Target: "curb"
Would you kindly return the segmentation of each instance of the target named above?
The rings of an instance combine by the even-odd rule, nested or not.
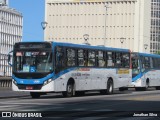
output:
[[[21,96],[8,96],[0,97],[0,99],[4,99],[13,98],[26,97],[31,96],[29,95],[23,95]]]

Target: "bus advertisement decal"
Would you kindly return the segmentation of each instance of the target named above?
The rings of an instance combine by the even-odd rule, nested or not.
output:
[[[117,74],[129,74],[129,69],[125,70],[126,69],[117,69]]]

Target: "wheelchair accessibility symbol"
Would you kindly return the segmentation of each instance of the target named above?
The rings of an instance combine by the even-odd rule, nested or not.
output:
[[[33,66],[30,67],[30,72],[36,72],[36,68]]]

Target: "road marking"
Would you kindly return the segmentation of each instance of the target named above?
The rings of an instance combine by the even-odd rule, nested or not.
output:
[[[8,104],[15,105],[13,104],[26,105],[34,105],[32,104],[37,105],[52,105],[48,103],[24,103],[14,102],[14,103],[10,101],[8,102],[0,102],[0,104]]]
[[[160,101],[160,96],[158,95],[154,96],[156,95],[152,96],[151,95],[149,96],[142,96],[138,97],[140,96],[133,98],[126,99],[129,100],[142,101],[156,98],[159,98]]]
[[[103,111],[101,112],[106,111],[115,111],[111,109],[100,109],[98,110],[92,110],[95,111]]]
[[[73,111],[83,111],[87,109],[84,108],[76,108],[78,109],[73,109]]]

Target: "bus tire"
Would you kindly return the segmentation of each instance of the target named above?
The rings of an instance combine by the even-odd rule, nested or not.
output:
[[[40,98],[40,93],[32,92],[30,92],[31,97],[34,98]]]
[[[138,91],[144,91],[148,90],[149,86],[149,78],[148,80],[147,78],[145,87],[136,87],[135,90]]]
[[[149,86],[149,79],[146,80],[146,85],[144,89],[145,91],[148,90]]]
[[[66,91],[62,92],[62,95],[65,97],[73,97],[74,89],[74,84],[69,82],[67,85]]]
[[[108,95],[113,94],[113,80],[109,79],[107,83],[107,93]]]

